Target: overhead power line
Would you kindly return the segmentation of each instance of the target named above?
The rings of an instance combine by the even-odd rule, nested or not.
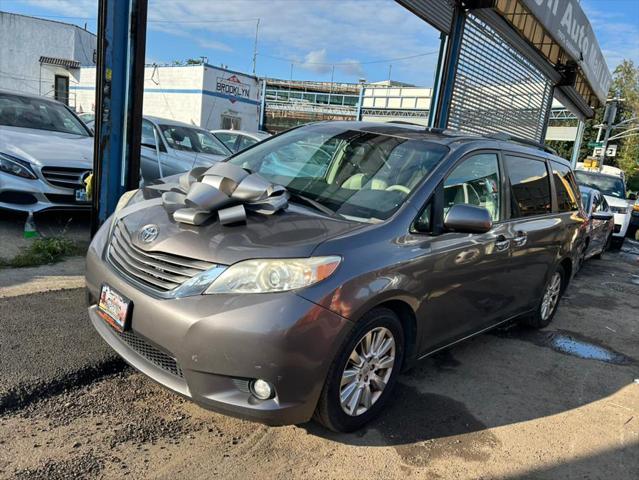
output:
[[[433,51],[407,56],[385,59],[360,62],[355,60],[347,62],[308,62],[303,60],[299,60],[281,57],[258,53],[256,55],[263,57],[277,60],[286,61],[287,63],[308,65],[343,66],[349,66],[356,63],[361,65],[383,63],[393,62],[411,59],[426,56],[437,54],[440,51]]]

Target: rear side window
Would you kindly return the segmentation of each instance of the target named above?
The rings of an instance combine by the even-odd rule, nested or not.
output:
[[[578,190],[576,186],[576,182],[573,174],[569,167],[551,161],[553,176],[557,198],[557,203],[559,212],[567,212],[579,210],[579,203]]]
[[[505,163],[511,187],[511,217],[516,218],[545,214],[551,212],[551,200],[549,178],[545,163],[544,161],[509,155],[505,155]]]

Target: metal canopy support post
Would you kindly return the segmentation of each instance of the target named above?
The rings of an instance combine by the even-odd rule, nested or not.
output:
[[[265,120],[265,116],[266,94],[266,87],[267,81],[265,76],[262,80],[262,84],[260,104],[260,108],[259,125],[258,127],[260,131],[264,130]]]
[[[579,122],[575,140],[573,146],[571,158],[571,165],[574,170],[578,161],[580,151],[584,133],[585,127],[585,122],[581,120]]]
[[[431,102],[429,108],[429,113],[428,124],[431,128],[435,127],[435,113],[437,109],[437,104],[441,91],[441,79],[444,62],[444,58],[447,48],[448,37],[443,31],[440,35],[440,46],[437,63],[431,98]]]
[[[445,57],[443,68],[437,95],[437,100],[433,125],[438,128],[446,128],[448,119],[457,69],[457,65],[461,49],[466,14],[463,8],[458,4],[456,4],[453,15],[451,32],[447,42]]]
[[[92,233],[96,232],[114,210],[120,197],[125,191],[138,188],[139,184],[141,131],[147,8],[147,0],[99,0],[98,43],[94,159]]]

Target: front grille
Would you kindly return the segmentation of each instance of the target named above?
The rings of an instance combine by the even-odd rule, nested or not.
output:
[[[161,369],[178,377],[183,378],[183,372],[175,359],[168,354],[160,350],[132,331],[127,331],[123,332],[118,332],[119,338],[140,355]]]
[[[124,275],[139,282],[148,287],[161,292],[167,292],[177,287],[194,276],[212,268],[216,264],[161,252],[147,252],[135,246],[125,225],[120,221],[115,225],[108,252],[108,260]]]
[[[48,183],[58,187],[75,189],[80,188],[84,188],[83,178],[92,172],[86,168],[64,167],[48,167],[46,166],[41,169],[42,174]]]

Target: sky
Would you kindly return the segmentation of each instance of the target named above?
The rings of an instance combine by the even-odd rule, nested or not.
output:
[[[358,82],[362,78],[372,82],[390,79],[431,87],[439,46],[439,32],[391,0],[149,0],[146,61],[160,64],[205,56],[212,65],[227,65],[230,69],[251,73],[257,23],[259,18],[256,69],[256,75],[301,80]],[[611,72],[626,57],[639,64],[639,0],[582,0],[582,5],[592,24]],[[0,0],[0,10],[48,18],[87,27],[91,31],[96,32],[97,0]]]

